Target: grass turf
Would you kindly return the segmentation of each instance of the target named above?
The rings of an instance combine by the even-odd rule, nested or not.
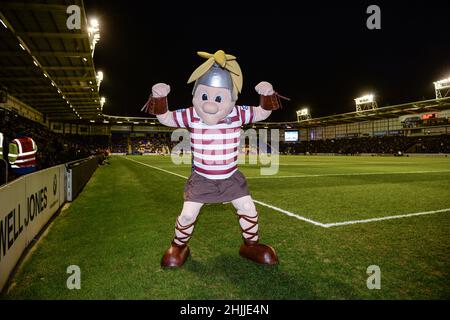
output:
[[[204,205],[190,244],[192,255],[181,270],[162,270],[159,265],[163,253],[171,241],[175,219],[181,210],[184,179],[114,156],[110,164],[99,168],[78,198],[56,218],[47,236],[42,239],[34,252],[17,273],[9,290],[1,299],[450,299],[450,212],[363,224],[349,225],[326,229],[290,217],[266,207],[256,205],[260,215],[260,233],[262,242],[272,245],[279,254],[280,264],[276,266],[260,266],[241,258],[237,253],[241,241],[238,223],[232,205]],[[241,170],[247,176],[252,196],[258,200],[324,223],[381,217],[391,215],[450,208],[450,158],[327,157],[281,156],[279,174],[274,177],[261,177],[257,165],[241,165]],[[168,157],[151,156],[129,158],[186,176],[190,173],[190,165],[175,166]],[[366,284],[366,267],[376,264],[381,268],[381,290],[368,290]],[[68,290],[66,286],[68,265],[78,265],[81,269],[81,290]],[[360,173],[384,173],[379,175],[362,175]],[[422,171],[442,171],[428,174]],[[332,175],[348,173],[359,175]],[[301,177],[280,178],[294,175]],[[417,172],[404,174],[398,172]]]

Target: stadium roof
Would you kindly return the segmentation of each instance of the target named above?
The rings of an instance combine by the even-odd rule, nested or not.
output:
[[[399,117],[405,115],[410,115],[430,112],[436,112],[450,109],[450,97],[439,99],[434,99],[383,107],[371,110],[367,110],[360,112],[352,112],[304,120],[289,122],[281,122],[277,123],[273,122],[266,122],[260,123],[260,125],[269,126],[286,126],[286,125],[303,128],[313,127],[317,127],[350,123]]]
[[[61,120],[92,119],[98,117],[102,110],[102,105],[99,94],[100,79],[95,70],[93,59],[95,31],[89,28],[83,2],[82,0],[51,0],[31,1],[1,0],[0,5],[0,54],[0,88],[44,114],[47,118]],[[81,28],[70,30],[66,23],[70,15],[66,12],[70,5],[76,5],[80,7]]]
[[[157,118],[155,117],[137,117],[123,116],[119,116],[103,114],[104,120],[99,120],[104,123],[119,124],[152,124],[150,125],[160,124]]]
[[[317,127],[350,123],[391,118],[396,118],[405,115],[416,115],[431,112],[437,112],[445,110],[450,110],[450,97],[439,99],[434,99],[383,107],[372,110],[368,110],[360,112],[352,112],[305,120],[300,121],[280,122],[259,122],[252,124],[246,125],[247,128],[280,128],[287,129],[302,128]],[[139,124],[159,124],[157,117],[140,117],[116,116],[103,114],[104,120],[108,121],[107,123],[113,124],[117,123],[124,124],[130,123]],[[103,119],[98,123],[102,123]]]

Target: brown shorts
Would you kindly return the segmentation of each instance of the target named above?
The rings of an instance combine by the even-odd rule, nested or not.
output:
[[[184,189],[184,201],[189,201],[201,203],[216,203],[229,202],[235,199],[245,196],[250,195],[245,177],[240,171],[236,171],[230,178],[215,180],[204,177],[194,171],[189,178]]]

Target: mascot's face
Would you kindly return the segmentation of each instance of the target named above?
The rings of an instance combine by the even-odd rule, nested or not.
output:
[[[230,90],[229,89],[212,87],[200,84],[199,84],[195,91],[192,102],[196,112],[206,125],[214,125],[227,116],[232,110],[235,105],[235,101],[233,101]]]

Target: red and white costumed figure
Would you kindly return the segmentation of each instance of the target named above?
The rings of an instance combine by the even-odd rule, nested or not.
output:
[[[170,127],[185,128],[189,130],[193,162],[193,171],[185,186],[183,208],[176,221],[175,234],[170,247],[165,253],[161,262],[162,267],[181,267],[189,255],[188,242],[191,238],[198,215],[203,204],[231,202],[236,209],[240,226],[242,230],[243,242],[239,252],[241,256],[260,264],[275,264],[279,261],[273,247],[259,243],[258,230],[258,214],[249,192],[245,177],[237,168],[241,126],[266,119],[272,111],[280,107],[279,99],[271,84],[267,82],[260,82],[255,88],[260,97],[260,105],[256,107],[234,105],[242,88],[242,73],[235,57],[220,50],[213,54],[198,52],[199,56],[208,59],[192,73],[188,83],[195,82],[193,92],[193,107],[174,111],[168,111],[167,96],[170,91],[169,85],[162,83],[155,84],[152,88],[152,94],[142,110],[150,114],[156,115],[160,123]]]

